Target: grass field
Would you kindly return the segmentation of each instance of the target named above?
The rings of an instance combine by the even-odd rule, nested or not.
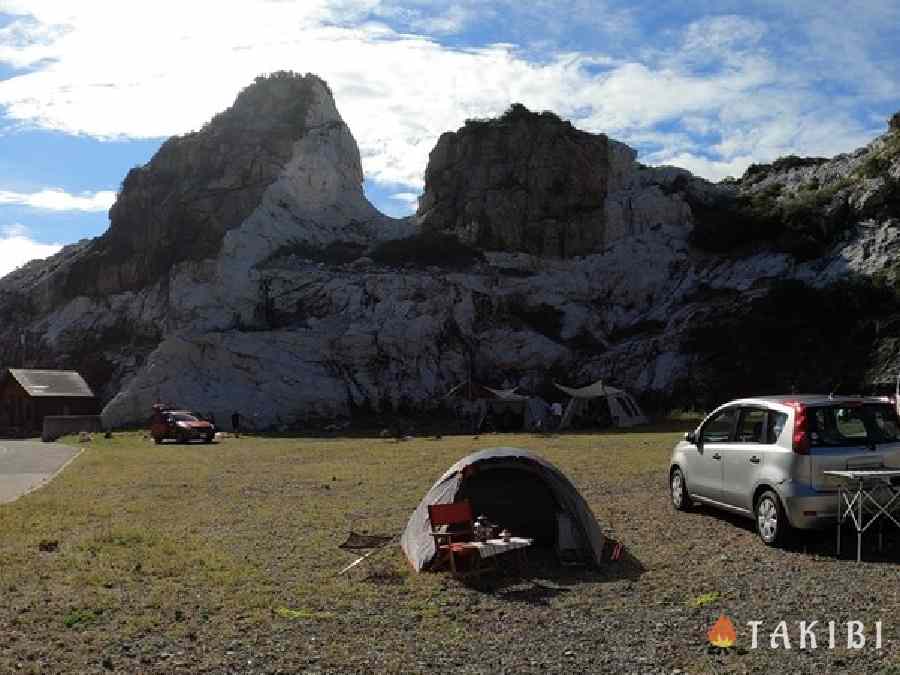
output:
[[[299,670],[428,671],[446,667],[477,670],[616,670],[619,663],[709,671],[769,663],[756,654],[738,657],[707,654],[704,630],[721,611],[755,599],[731,564],[764,561],[770,575],[782,567],[794,572],[808,564],[846,565],[806,551],[772,551],[760,546],[747,526],[709,513],[674,514],[667,504],[665,474],[669,452],[681,430],[674,426],[633,432],[556,436],[500,435],[423,438],[400,443],[392,439],[228,438],[214,445],[156,445],[136,433],[91,441],[77,461],[46,487],[0,509],[0,672],[294,672]],[[599,572],[574,572],[490,589],[466,588],[442,574],[412,574],[397,545],[350,577],[335,574],[354,557],[338,547],[350,531],[397,535],[425,491],[453,462],[475,449],[500,445],[525,447],[539,452],[560,467],[583,493],[604,528],[625,545],[642,573],[612,565]],[[777,583],[768,589],[772,613],[797,613]],[[869,566],[865,583],[882,584],[896,565]],[[893,650],[878,654],[879,662],[892,663]],[[487,649],[496,661],[472,661]],[[896,590],[884,607],[897,608]]]

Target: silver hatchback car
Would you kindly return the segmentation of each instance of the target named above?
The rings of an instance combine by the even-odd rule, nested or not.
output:
[[[670,496],[675,509],[686,510],[696,501],[755,519],[758,535],[768,545],[783,544],[791,528],[810,529],[835,524],[838,512],[836,479],[823,474],[824,470],[885,467],[900,468],[900,429],[896,407],[891,399],[838,397],[790,394],[782,396],[740,399],[719,407],[673,448],[669,472]]]

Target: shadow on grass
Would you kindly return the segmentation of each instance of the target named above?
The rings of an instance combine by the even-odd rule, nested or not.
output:
[[[540,548],[528,551],[528,561],[523,569],[501,560],[497,571],[469,580],[466,585],[475,590],[491,594],[501,600],[536,605],[547,605],[551,599],[570,592],[583,584],[611,583],[621,581],[636,581],[646,570],[643,564],[622,546],[617,560],[609,559],[616,545],[615,541],[607,540],[602,564],[599,568],[583,564],[574,565],[561,563],[553,551]]]
[[[343,440],[369,440],[375,438],[401,443],[411,440],[425,440],[438,441],[448,438],[487,438],[509,436],[530,436],[544,440],[570,437],[611,436],[685,432],[694,429],[695,425],[677,421],[624,428],[607,428],[572,430],[568,429],[561,432],[546,432],[522,430],[473,432],[469,430],[420,431],[413,429],[407,434],[398,434],[392,431],[386,434],[383,429],[348,429],[337,432],[321,430],[275,432],[243,432],[240,438],[269,439],[301,439],[338,441]]]
[[[222,443],[216,439],[208,442],[200,440],[180,441],[173,439],[165,439],[159,443],[154,443],[154,445],[161,446],[212,446],[219,445]]]

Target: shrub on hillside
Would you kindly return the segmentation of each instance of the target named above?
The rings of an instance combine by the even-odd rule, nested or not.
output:
[[[534,306],[527,305],[519,298],[512,298],[507,307],[510,314],[517,318],[533,330],[554,341],[560,341],[564,318],[564,313],[556,307],[544,303]]]
[[[785,281],[774,284],[768,294],[749,303],[713,306],[705,316],[694,318],[686,344],[698,364],[694,371],[696,383],[701,384],[707,405],[741,396],[800,391],[852,393],[862,389],[873,348],[879,336],[879,325],[890,317],[900,315],[900,297],[894,289],[867,278],[858,278],[819,289],[798,281]]]
[[[265,264],[277,259],[293,256],[315,262],[330,264],[342,264],[351,262],[359,258],[364,253],[366,246],[352,242],[337,241],[331,242],[323,247],[312,244],[308,242],[296,241],[281,246],[266,259]]]
[[[396,267],[407,266],[423,267],[434,266],[448,268],[464,269],[484,260],[484,256],[480,251],[460,242],[455,236],[438,233],[421,233],[402,239],[387,241],[377,245],[372,252],[371,256],[374,261],[382,264]]]
[[[802,157],[795,155],[789,155],[781,157],[770,163],[751,164],[746,170],[743,176],[742,180],[749,183],[757,182],[771,173],[788,171],[793,169],[821,165],[829,160],[821,157]]]
[[[782,185],[775,182],[764,189],[738,195],[732,198],[724,197],[715,202],[699,202],[688,197],[695,222],[690,238],[692,243],[702,249],[720,253],[732,252],[748,245],[765,242],[774,243],[777,248],[802,260],[821,256],[837,241],[848,224],[846,199],[840,200],[840,192],[850,185],[850,180],[841,180],[820,188],[815,180],[793,194],[781,197]]]

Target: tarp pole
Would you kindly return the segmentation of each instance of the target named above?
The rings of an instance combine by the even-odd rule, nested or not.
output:
[[[898,416],[900,416],[900,371],[898,371],[896,387],[895,394],[895,408],[897,412]]]

